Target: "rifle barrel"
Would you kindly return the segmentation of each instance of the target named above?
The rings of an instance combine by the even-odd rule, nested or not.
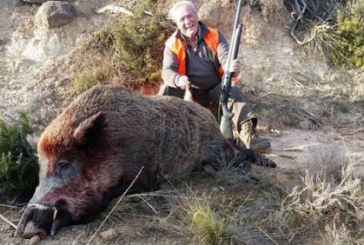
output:
[[[238,55],[240,43],[241,34],[242,30],[242,26],[243,25],[239,24],[235,31],[234,39],[232,45],[233,45],[232,56],[233,54],[232,59],[232,60],[236,59]]]
[[[223,78],[221,86],[222,89],[220,97],[220,105],[219,114],[220,130],[227,140],[233,142],[232,120],[233,114],[228,110],[227,104],[230,92],[233,73],[229,71],[232,60],[236,59],[238,55],[242,26],[239,22],[240,22],[240,15],[242,0],[239,0],[238,3],[237,10],[235,18],[231,40],[226,67]]]
[[[238,50],[233,50],[235,49],[234,47],[240,45],[236,45],[236,42],[240,42],[241,24],[240,23],[240,14],[241,10],[242,0],[238,0],[237,10],[236,13],[234,23],[233,30],[231,38],[231,43],[229,49],[227,64],[227,68],[229,68],[232,60],[236,58],[237,58],[237,56]],[[239,34],[237,30],[239,30],[240,33]],[[240,29],[239,27],[240,25]]]
[[[234,26],[233,30],[235,30],[235,28],[239,25],[240,19],[240,14],[241,10],[242,0],[239,0],[238,2],[236,14],[234,22]]]

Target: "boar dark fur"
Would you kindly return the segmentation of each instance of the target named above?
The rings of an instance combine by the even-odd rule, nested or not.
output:
[[[38,143],[38,150],[40,170],[39,184],[19,224],[18,233],[24,237],[53,235],[62,226],[88,221],[104,209],[111,200],[125,191],[143,166],[143,170],[133,186],[135,191],[147,191],[153,189],[162,180],[166,178],[178,179],[190,174],[194,169],[201,169],[205,163],[216,169],[232,161],[242,169],[250,167],[246,159],[255,161],[256,154],[247,150],[239,150],[225,140],[213,115],[206,109],[196,104],[167,96],[148,97],[121,87],[97,86],[80,96],[72,103],[45,129]],[[32,221],[35,216],[39,217],[37,223]],[[58,211],[54,213],[49,212],[50,209]]]

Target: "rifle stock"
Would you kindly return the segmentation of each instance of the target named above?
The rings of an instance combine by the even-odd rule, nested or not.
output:
[[[220,115],[219,113],[220,130],[225,137],[228,141],[232,142],[234,141],[232,127],[232,121],[233,113],[229,110],[227,105],[231,88],[232,78],[234,74],[228,70],[224,74],[222,82],[222,88],[220,98]],[[232,41],[229,50],[227,65],[227,69],[229,69],[232,61],[237,58],[239,49],[241,35],[242,29],[242,25],[238,22],[240,22],[241,0],[239,0],[238,3],[234,24],[232,36]]]

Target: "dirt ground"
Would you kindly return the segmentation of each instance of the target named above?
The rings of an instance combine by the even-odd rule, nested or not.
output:
[[[278,136],[273,134],[269,137],[272,142],[272,152],[266,155],[278,163],[278,168],[272,169],[261,168],[260,170],[264,176],[271,179],[286,191],[290,191],[293,185],[292,182],[295,181],[300,182],[299,176],[307,170],[311,172],[317,171],[324,166],[320,164],[327,159],[333,152],[349,155],[351,160],[359,163],[357,174],[362,177],[364,176],[364,154],[363,150],[364,144],[364,128],[355,129],[347,128],[334,129],[328,126],[315,130],[308,130],[291,128],[287,128],[280,131]]]

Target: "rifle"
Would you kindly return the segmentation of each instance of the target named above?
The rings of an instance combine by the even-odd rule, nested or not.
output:
[[[220,98],[219,118],[220,126],[220,130],[225,137],[228,141],[232,142],[234,141],[232,127],[232,121],[233,113],[231,113],[227,106],[227,104],[231,87],[231,83],[233,75],[233,72],[228,71],[232,61],[237,58],[238,53],[239,49],[242,26],[239,22],[240,22],[241,0],[239,0],[238,3],[235,19],[233,29],[232,37],[232,41],[229,50],[228,59],[226,68],[227,70],[224,74],[221,87],[222,88]]]

